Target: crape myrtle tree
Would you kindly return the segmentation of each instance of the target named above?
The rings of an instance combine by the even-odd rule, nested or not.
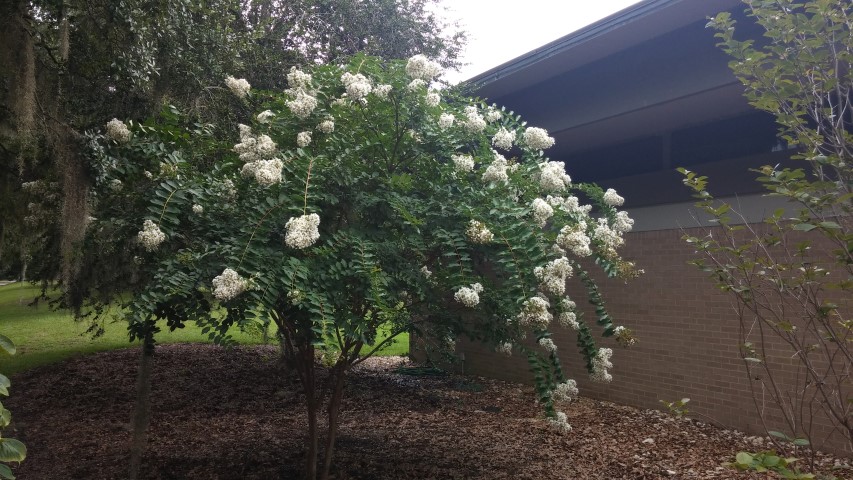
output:
[[[550,332],[553,324],[576,331],[580,350],[592,379],[609,382],[612,350],[596,346],[594,328],[604,335],[630,340],[630,330],[614,325],[596,285],[580,261],[593,259],[610,277],[633,277],[639,272],[616,252],[634,222],[618,207],[624,200],[614,191],[571,182],[562,162],[549,161],[542,152],[555,142],[544,129],[528,127],[511,112],[431,88],[441,66],[419,54],[405,62],[358,55],[346,66],[326,65],[288,72],[286,91],[253,91],[246,80],[229,77],[224,80],[234,103],[259,112],[225,139],[217,138],[207,126],[191,123],[171,111],[158,121],[141,124],[110,120],[104,134],[90,135],[93,168],[97,171],[95,216],[88,229],[88,249],[123,258],[139,283],[127,310],[131,339],[141,339],[152,353],[159,318],[174,329],[188,321],[198,321],[217,343],[230,345],[229,329],[259,322],[275,323],[287,362],[297,373],[305,389],[308,418],[307,478],[329,477],[346,373],[405,331],[441,339],[465,335],[493,344],[498,352],[525,354],[536,373],[537,393],[550,423],[561,432],[571,429],[559,405],[577,395],[575,381],[564,377]],[[597,319],[587,324],[566,292],[566,282],[581,281],[596,307]],[[333,359],[327,376],[320,375],[314,358],[322,351]],[[322,449],[318,423],[325,407],[328,427]],[[378,341],[380,327],[391,333]],[[582,205],[578,193],[592,204]]]
[[[765,428],[779,438],[818,448],[827,438],[815,429],[814,418],[827,417],[839,437],[847,439],[847,449],[853,448],[853,402],[850,379],[853,357],[850,313],[853,272],[853,227],[851,207],[853,176],[853,6],[850,2],[773,0],[769,1],[745,1],[747,14],[764,30],[764,39],[738,39],[738,27],[729,13],[721,13],[708,24],[716,30],[720,47],[732,57],[729,66],[745,86],[745,95],[753,106],[775,115],[781,136],[803,166],[797,168],[761,167],[757,179],[770,195],[788,200],[790,206],[768,216],[761,225],[749,225],[734,205],[715,200],[707,190],[708,178],[685,170],[685,183],[696,191],[702,209],[721,225],[706,237],[686,236],[701,255],[695,264],[710,273],[722,290],[732,295],[741,331],[741,352],[756,402],[756,411]],[[768,423],[764,402],[773,402],[781,413],[779,423]],[[782,372],[774,356],[781,356],[789,369],[792,361],[797,375]],[[779,447],[788,449],[791,445],[782,442]]]

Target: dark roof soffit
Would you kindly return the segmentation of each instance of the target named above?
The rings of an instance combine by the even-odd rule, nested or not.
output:
[[[474,85],[480,97],[496,98],[529,86],[663,34],[674,30],[740,4],[741,0],[644,0],[607,17],[478,75],[465,82]]]

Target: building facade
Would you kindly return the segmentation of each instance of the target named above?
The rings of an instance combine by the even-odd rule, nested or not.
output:
[[[765,165],[788,164],[792,152],[778,138],[773,116],[753,109],[743,97],[744,88],[728,69],[728,57],[718,48],[712,31],[706,28],[707,18],[723,10],[733,10],[742,34],[760,38],[760,30],[743,14],[739,0],[647,0],[471,79],[476,95],[521,114],[530,124],[546,128],[557,142],[548,152],[551,159],[563,161],[574,182],[591,181],[616,190],[626,199],[625,208],[636,222],[622,250],[623,257],[636,262],[646,273],[633,283],[597,278],[613,318],[632,329],[640,341],[627,350],[604,338],[600,345],[614,348],[613,382],[605,385],[590,382],[577,351],[574,331],[560,331],[555,336],[568,377],[577,379],[583,395],[644,408],[662,408],[661,402],[689,397],[691,416],[756,434],[765,431],[755,408],[766,408],[769,429],[786,429],[770,403],[755,400],[751,390],[761,383],[749,378],[739,351],[744,339],[732,307],[732,298],[718,290],[707,274],[688,264],[697,254],[681,237],[686,234],[702,236],[715,231],[692,207],[691,194],[674,168],[684,167],[710,177],[710,193],[733,202],[750,222],[758,222],[774,209],[790,207],[763,194],[750,169]],[[500,356],[479,343],[459,341],[456,352],[464,359],[464,373],[530,382],[526,358]],[[819,417],[813,422],[813,438],[824,439],[819,447],[844,452],[847,442]],[[798,372],[788,350],[781,343],[769,345],[769,360],[791,365],[780,378],[796,383]],[[573,296],[583,298],[585,293],[577,289]]]

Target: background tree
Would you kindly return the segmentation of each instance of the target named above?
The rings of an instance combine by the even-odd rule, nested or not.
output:
[[[718,221],[721,227],[705,237],[686,237],[704,257],[695,264],[711,273],[720,288],[733,295],[742,333],[741,352],[759,408],[759,396],[768,396],[780,409],[783,425],[767,425],[763,408],[757,410],[767,430],[785,429],[775,437],[808,439],[812,446],[820,446],[826,437],[817,435],[814,419],[826,416],[853,450],[853,401],[850,383],[853,360],[850,312],[853,283],[853,222],[851,218],[853,143],[853,69],[853,6],[849,2],[772,0],[746,2],[748,14],[765,30],[765,39],[738,40],[736,24],[728,13],[721,13],[708,24],[717,30],[721,48],[733,57],[730,67],[746,87],[746,96],[754,107],[775,114],[781,136],[794,150],[804,167],[793,169],[765,166],[758,171],[758,180],[770,195],[790,200],[790,209],[777,211],[760,225],[749,225],[731,204],[715,201],[707,191],[707,179],[687,170],[685,182],[697,192],[702,209]],[[794,382],[780,373],[780,364],[772,358],[795,359],[797,371]],[[739,218],[744,225],[735,225],[731,218]]]
[[[586,285],[604,335],[630,340],[629,330],[614,326],[596,286],[578,260],[591,257],[611,276],[632,277],[638,272],[616,252],[633,221],[616,208],[624,200],[614,191],[571,182],[562,162],[549,162],[542,152],[554,143],[544,130],[525,126],[519,117],[497,108],[428,87],[441,66],[419,55],[404,63],[357,55],[347,66],[327,65],[289,72],[287,91],[256,92],[243,79],[225,78],[237,110],[263,110],[246,125],[232,126],[240,134],[222,138],[216,134],[227,127],[201,128],[175,111],[156,121],[130,125],[110,120],[105,136],[91,136],[92,165],[96,173],[95,217],[86,240],[95,262],[113,256],[132,266],[139,285],[127,309],[132,338],[141,338],[152,350],[160,318],[171,328],[181,328],[187,320],[200,323],[216,343],[230,344],[229,328],[271,321],[277,326],[285,356],[303,384],[308,415],[307,478],[329,478],[346,372],[405,331],[453,342],[461,334],[493,344],[500,352],[525,354],[536,373],[538,396],[552,425],[562,432],[571,429],[557,403],[570,401],[577,392],[575,382],[564,377],[550,331],[553,320],[577,332],[580,349],[593,380],[610,381],[610,349],[598,348],[591,329],[566,293],[566,281],[572,277]],[[319,428],[325,407],[328,428],[323,449]],[[314,360],[323,351],[332,368],[324,371]],[[376,339],[382,328],[391,332],[385,340]],[[579,192],[594,202],[581,206]]]
[[[103,118],[147,118],[172,104],[199,122],[219,125],[222,115],[233,121],[234,109],[210,88],[228,74],[247,76],[252,83],[267,88],[284,88],[283,74],[290,66],[321,61],[338,62],[362,49],[391,56],[428,52],[448,66],[454,66],[465,35],[444,31],[445,22],[431,12],[433,1],[355,0],[282,2],[274,0],[207,0],[200,2],[185,0],[10,0],[0,4],[0,164],[16,166],[3,176],[21,183],[39,179],[56,186],[60,209],[40,243],[46,249],[32,254],[44,261],[30,271],[33,277],[48,280],[62,279],[71,307],[79,307],[88,286],[82,280],[79,250],[89,215],[88,192],[92,179],[82,155],[85,145],[82,133],[103,123]],[[6,225],[3,231],[22,230],[24,225]],[[4,195],[20,195],[20,189],[3,189]],[[6,222],[24,221],[19,215],[6,218]],[[20,199],[2,201],[20,203]]]

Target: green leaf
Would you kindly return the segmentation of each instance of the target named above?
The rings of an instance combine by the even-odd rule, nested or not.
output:
[[[0,404],[0,428],[5,428],[10,424],[11,420],[11,413],[8,409],[4,408]]]
[[[0,335],[0,346],[4,351],[10,355],[14,355],[16,352],[16,348],[13,342],[7,337],[1,334]]]
[[[743,465],[751,465],[753,461],[753,456],[747,452],[738,452],[736,456],[736,463]]]
[[[11,480],[13,480],[17,477],[14,476],[10,467],[4,464],[0,464],[0,478]]]
[[[0,440],[0,462],[20,462],[25,459],[27,454],[26,447],[22,442],[12,438],[4,438]]]
[[[841,226],[835,222],[829,221],[819,222],[819,226],[822,228],[830,230],[837,230],[841,229]]]
[[[4,375],[0,374],[0,394],[7,396],[9,395],[8,389],[11,385],[11,383],[9,379]]]
[[[808,232],[818,227],[815,227],[817,226],[811,224],[805,223],[801,223],[794,226],[792,230]]]
[[[794,440],[793,439],[792,443],[797,446],[805,446],[809,445],[810,442],[806,439],[802,438],[798,438]]]

